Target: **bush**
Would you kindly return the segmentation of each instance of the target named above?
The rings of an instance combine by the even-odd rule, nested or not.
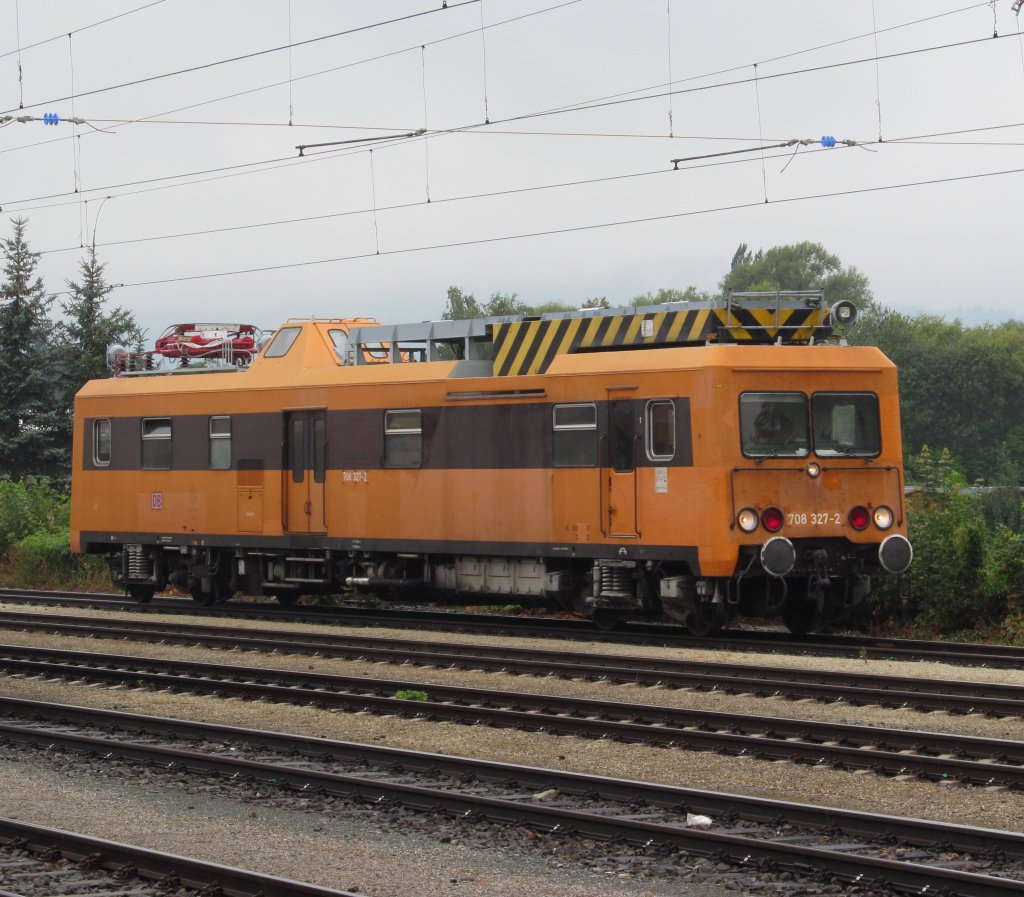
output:
[[[918,627],[929,633],[948,635],[997,621],[1006,608],[1006,592],[993,560],[991,541],[981,503],[976,495],[964,491],[965,481],[955,468],[947,450],[936,458],[925,447],[919,456],[909,461],[908,469],[921,489],[908,501],[908,532],[916,554],[908,575],[911,611],[916,614]]]
[[[104,583],[109,589],[109,575],[105,559],[95,556],[74,555],[70,550],[69,531],[32,533],[9,548],[6,579],[19,588],[51,588],[95,586],[97,582]]]
[[[0,479],[0,554],[6,553],[13,545],[31,534],[65,532],[65,537],[69,526],[70,510],[68,497],[54,490],[46,479],[27,478],[17,483],[5,477]]]

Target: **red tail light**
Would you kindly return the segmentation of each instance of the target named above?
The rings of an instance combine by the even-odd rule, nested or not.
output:
[[[868,525],[870,521],[870,515],[866,507],[860,506],[855,506],[849,513],[848,518],[850,525],[857,530],[864,530]]]
[[[772,533],[777,532],[782,528],[784,520],[783,513],[778,509],[773,507],[769,507],[761,514],[761,522],[765,529]]]

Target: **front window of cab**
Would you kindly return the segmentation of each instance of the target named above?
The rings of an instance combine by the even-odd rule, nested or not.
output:
[[[880,452],[880,420],[877,396],[869,393],[851,393],[825,392],[812,395],[812,413],[814,424],[814,446],[816,455],[823,457],[860,456],[877,456]]]
[[[789,458],[803,458],[809,454],[808,410],[807,397],[802,393],[774,392],[753,392],[740,395],[740,422],[742,451],[747,457],[760,458],[776,457]]]

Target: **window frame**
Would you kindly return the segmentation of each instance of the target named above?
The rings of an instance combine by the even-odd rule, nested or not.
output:
[[[278,329],[268,343],[262,355],[266,358],[280,358],[286,356],[294,345],[302,329],[300,326],[286,326]]]
[[[744,391],[739,394],[738,401],[738,416],[740,447],[744,457],[749,458],[759,463],[764,460],[771,458],[790,460],[802,460],[808,458],[813,452],[811,409],[811,404],[809,396],[801,390],[771,390],[761,389]],[[745,396],[793,396],[800,397],[803,401],[803,423],[805,442],[804,450],[782,452],[773,450],[762,453],[750,453],[746,444],[743,411],[743,401]]]
[[[598,467],[600,462],[598,446],[598,416],[597,403],[560,403],[552,406],[552,466],[556,468],[579,469],[594,468]],[[559,440],[559,434],[577,434],[590,431],[593,435],[591,444],[587,445],[588,453],[593,455],[593,461],[588,463],[567,463],[559,459],[559,448],[560,442],[564,445],[567,441],[567,437]],[[562,423],[558,421],[559,412],[568,409],[584,409],[590,409],[593,413],[593,421],[584,423]]]
[[[173,469],[173,427],[172,418],[168,417],[141,418],[141,466],[143,470],[168,470]],[[147,445],[162,445],[165,441],[167,445],[166,454],[167,454],[166,465],[153,463],[153,458],[147,464]],[[166,422],[167,433],[147,433],[147,424],[156,424]],[[155,448],[149,450],[150,453],[159,451]]]
[[[671,461],[675,459],[677,449],[676,430],[676,409],[674,399],[666,398],[648,400],[645,407],[645,448],[647,459],[651,461]],[[654,452],[654,418],[653,409],[657,406],[667,406],[670,412],[669,431],[671,438],[671,450],[668,454]]]
[[[870,391],[842,390],[820,390],[809,394],[809,406],[811,414],[812,440],[814,454],[818,457],[825,459],[848,458],[877,458],[882,454],[883,436],[881,422],[881,410],[878,394]],[[820,454],[817,442],[815,407],[815,400],[819,397],[838,396],[863,397],[873,399],[875,416],[877,443],[877,450],[872,451],[842,452],[835,450],[825,450],[827,454]]]
[[[230,470],[232,466],[232,424],[230,415],[211,415],[208,420],[209,452],[209,465],[211,470]],[[227,445],[227,465],[215,463],[215,445],[223,445],[225,441]],[[227,433],[214,433],[214,421],[227,421]]]
[[[94,466],[101,467],[106,467],[110,466],[112,458],[112,424],[110,418],[93,419],[92,438],[92,453]],[[101,426],[105,424],[106,434],[106,458],[102,459],[99,449],[101,442],[100,434]]]
[[[423,422],[422,409],[415,408],[385,409],[383,422],[384,430],[384,462],[383,466],[387,469],[421,469],[423,465],[424,448],[423,441]],[[393,447],[398,442],[409,437],[415,437],[415,449],[409,453],[415,456],[415,463],[397,463],[392,460]],[[416,414],[418,425],[414,427],[390,427],[390,421],[391,415]]]

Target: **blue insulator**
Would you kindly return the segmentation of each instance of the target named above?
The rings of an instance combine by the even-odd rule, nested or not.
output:
[[[44,113],[43,118],[44,125],[55,125],[59,124],[60,118],[59,114],[55,113]]]
[[[822,137],[820,142],[823,147],[830,148],[835,147],[837,141],[835,137],[830,135],[827,135]]]

